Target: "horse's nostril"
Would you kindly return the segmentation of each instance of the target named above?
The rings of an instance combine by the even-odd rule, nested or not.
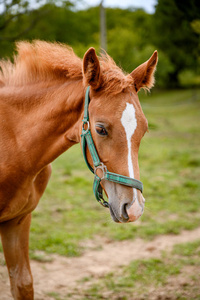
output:
[[[128,214],[127,213],[127,207],[128,203],[126,203],[122,205],[122,215],[125,220],[128,220],[129,218]]]

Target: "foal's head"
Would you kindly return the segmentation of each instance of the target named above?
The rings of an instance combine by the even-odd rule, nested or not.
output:
[[[122,175],[134,178],[139,180],[138,152],[141,140],[148,128],[148,123],[142,110],[137,93],[142,88],[152,88],[154,81],[154,73],[157,62],[157,52],[155,51],[151,58],[137,68],[129,75],[125,75],[113,62],[109,56],[99,60],[93,48],[89,48],[84,57],[83,66],[84,82],[86,86],[90,85],[90,97],[91,101],[89,106],[90,126],[93,139],[100,159],[106,166],[109,171]],[[108,181],[102,180],[102,186],[108,198],[111,216],[115,222],[129,222],[137,220],[143,213],[145,200],[142,194],[139,190]],[[87,152],[88,160],[92,166],[92,161],[89,152]],[[97,169],[97,175],[101,176],[101,170]]]

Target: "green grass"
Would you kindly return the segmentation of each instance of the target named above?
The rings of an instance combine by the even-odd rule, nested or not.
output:
[[[167,91],[163,93],[141,94],[140,97],[142,106],[149,123],[150,132],[146,134],[142,141],[139,154],[141,179],[144,185],[144,195],[146,199],[146,208],[140,223],[118,224],[112,222],[108,210],[100,206],[95,199],[92,190],[93,177],[84,162],[79,145],[74,146],[56,160],[53,164],[53,173],[49,184],[45,193],[33,215],[30,239],[31,254],[36,250],[42,250],[48,253],[58,253],[62,255],[73,256],[80,255],[82,251],[82,246],[85,239],[91,239],[95,236],[102,236],[117,240],[132,239],[139,237],[150,239],[156,235],[170,233],[177,234],[183,229],[191,230],[199,225],[200,217],[200,207],[199,203],[200,189],[200,157],[199,153],[200,141],[200,90],[182,90],[178,91]]]
[[[153,285],[158,286],[165,283],[168,276],[171,275],[179,274],[180,270],[179,266],[175,265],[171,263],[166,264],[160,259],[153,258],[146,260],[140,260],[132,262],[126,269],[125,267],[121,275],[116,277],[116,279],[114,274],[109,274],[106,283],[107,289],[114,290],[119,293],[122,289],[126,290],[129,288],[134,288],[136,284],[140,283],[141,285],[145,286],[150,284]]]
[[[181,255],[186,257],[190,257],[196,255],[200,258],[200,240],[196,240],[195,242],[181,244],[175,245],[173,252],[174,254]]]
[[[137,289],[137,292],[142,286],[142,293],[147,290],[151,286],[159,287],[165,284],[168,277],[172,275],[176,275],[180,273],[180,266],[177,264],[175,265],[171,262],[167,264],[162,261],[163,260],[157,259],[149,259],[147,260],[140,260],[132,262],[128,267],[123,269],[123,271],[119,274],[115,274],[111,273],[106,276],[107,277],[100,281],[97,285],[93,285],[87,293],[91,293],[96,289],[97,294],[101,295],[101,291],[110,290],[114,294],[121,293],[126,297],[131,294]]]

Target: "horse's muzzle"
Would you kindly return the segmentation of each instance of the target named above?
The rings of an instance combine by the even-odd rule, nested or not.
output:
[[[121,223],[133,222],[137,220],[143,213],[144,211],[144,206],[145,200],[142,194],[140,196],[140,204],[137,198],[133,203],[124,202],[120,204],[120,206],[114,204],[117,202],[114,202],[110,203],[109,207],[111,216],[114,222]],[[118,210],[117,208],[118,206]]]

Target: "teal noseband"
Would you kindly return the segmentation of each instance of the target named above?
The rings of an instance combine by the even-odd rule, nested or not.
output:
[[[97,201],[105,207],[109,207],[109,203],[103,199],[103,190],[100,183],[102,179],[106,180],[140,190],[142,193],[143,189],[143,185],[140,181],[133,178],[121,175],[114,173],[108,171],[106,166],[101,162],[95,147],[92,137],[90,129],[89,117],[89,113],[88,109],[90,100],[89,95],[89,86],[86,91],[85,97],[84,114],[82,131],[81,138],[81,142],[82,150],[85,161],[87,165],[90,170],[94,175],[93,191]],[[94,168],[90,165],[87,159],[86,154],[86,146],[87,146],[91,155],[94,167]],[[99,177],[96,173],[99,168],[102,172],[102,177]]]

